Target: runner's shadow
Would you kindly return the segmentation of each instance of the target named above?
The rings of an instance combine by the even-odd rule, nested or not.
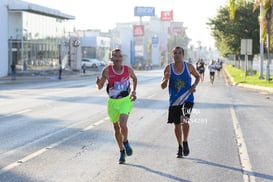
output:
[[[176,176],[166,173],[152,169],[142,165],[136,164],[132,164],[126,163],[125,165],[127,166],[139,168],[145,170],[143,171],[147,171],[161,176],[177,181],[182,182],[189,182],[189,180],[182,179]]]
[[[216,108],[218,109],[225,108],[229,108],[233,106],[232,104],[215,102],[216,103],[200,102],[196,102],[195,105],[196,108],[203,109],[214,108],[212,109]],[[254,104],[256,105],[244,104],[238,104],[234,107],[239,108],[252,108],[263,107],[262,105]]]
[[[273,176],[268,174],[261,173],[252,171],[248,171],[246,170],[244,171],[240,168],[233,167],[212,162],[201,159],[195,158],[187,158],[185,159],[191,160],[197,163],[208,165],[209,165],[213,166],[227,169],[240,172],[243,173],[243,172],[248,175],[251,176],[261,178],[268,180],[273,180]]]

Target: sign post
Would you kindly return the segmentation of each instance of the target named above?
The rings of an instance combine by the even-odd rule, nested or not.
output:
[[[156,65],[160,65],[160,59],[159,44],[159,37],[156,35],[155,34],[152,38],[152,64]]]
[[[245,55],[245,71],[247,75],[248,67],[248,55],[252,55],[252,39],[241,39],[241,55]]]
[[[142,17],[145,16],[155,16],[155,7],[149,7],[138,6],[134,7],[134,16],[138,16],[140,17],[140,21],[139,25],[134,25],[134,42],[135,40],[134,48],[135,56],[137,55],[144,58],[145,53],[144,52],[145,49],[143,48],[145,47],[144,44],[145,44],[144,40],[145,32],[145,28],[143,24],[142,23]],[[130,62],[133,62],[135,65],[135,60],[134,60]]]

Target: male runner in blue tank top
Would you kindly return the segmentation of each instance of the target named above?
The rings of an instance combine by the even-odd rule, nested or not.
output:
[[[197,84],[199,83],[200,77],[199,73],[196,70],[193,65],[185,62],[184,59],[184,49],[178,46],[172,49],[171,55],[172,53],[172,58],[174,62],[166,66],[164,70],[164,74],[163,78],[161,82],[161,88],[164,89],[168,86],[169,90],[169,104],[168,119],[168,123],[174,123],[174,130],[176,138],[178,143],[178,147],[177,158],[182,158],[183,154],[185,156],[189,155],[188,137],[189,131],[189,120],[190,116],[194,103],[194,97],[193,92],[195,92]],[[191,75],[195,76],[195,80],[193,84],[192,83]],[[182,133],[183,135],[183,141],[182,138]]]

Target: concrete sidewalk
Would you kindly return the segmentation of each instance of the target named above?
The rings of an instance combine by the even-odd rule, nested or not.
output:
[[[15,80],[12,80],[11,76],[8,76],[0,78],[0,84],[17,83],[22,83],[36,81],[56,80],[59,80],[57,72],[51,72],[49,73],[36,74],[34,73],[22,73],[17,75]],[[87,77],[88,76],[99,75],[100,73],[100,71],[86,71],[85,75],[81,72],[73,71],[64,71],[62,74],[62,79],[60,80],[65,80],[73,78]]]

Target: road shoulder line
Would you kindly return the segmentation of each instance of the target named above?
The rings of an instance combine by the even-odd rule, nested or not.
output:
[[[241,128],[237,118],[236,115],[234,107],[230,107],[231,117],[234,129],[236,142],[238,147],[239,157],[241,164],[243,176],[243,181],[246,182],[256,182],[255,177],[251,166],[249,157],[246,145]]]

